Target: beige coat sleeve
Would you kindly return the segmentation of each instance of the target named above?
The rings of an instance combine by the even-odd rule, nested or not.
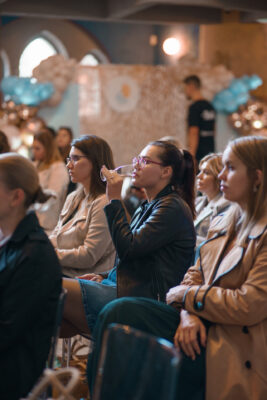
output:
[[[190,267],[184,276],[184,277],[180,285],[188,285],[186,286],[198,285],[202,284],[203,280],[202,273],[200,269],[199,260],[198,260],[195,266]]]
[[[85,240],[79,247],[68,249],[60,249],[56,248],[56,252],[62,266],[80,269],[93,269],[96,264],[107,252],[108,248],[113,252],[112,240],[109,231],[107,222],[103,208],[107,204],[107,200],[106,196],[101,196],[94,201],[90,209],[90,222]],[[53,234],[51,238],[53,240]]]
[[[235,289],[228,289],[216,286],[212,287],[208,285],[198,286],[193,286],[186,292],[184,305],[186,310],[215,323],[235,325],[253,325],[258,323],[267,318],[267,235],[266,235],[245,281]],[[203,310],[198,310],[196,305],[202,306]]]

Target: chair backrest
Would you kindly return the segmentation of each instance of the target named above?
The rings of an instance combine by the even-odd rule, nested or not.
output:
[[[175,395],[177,376],[180,358],[178,353],[171,343],[163,339],[160,339],[153,336],[124,325],[112,324],[108,328],[105,334],[97,374],[93,397],[93,400],[167,400],[171,400],[175,399]]]
[[[62,368],[58,370],[45,369],[42,377],[39,381],[34,387],[25,400],[33,400],[48,399],[47,394],[48,389],[52,391],[52,388],[56,390],[53,391],[53,399],[62,400],[75,400],[75,398],[72,394],[74,390],[79,384],[80,373],[76,368],[72,368]],[[51,396],[48,397],[51,399]]]
[[[67,290],[63,288],[59,297],[57,307],[56,313],[55,322],[53,333],[51,340],[51,344],[48,358],[47,363],[47,367],[51,369],[55,368],[54,367],[54,363],[56,351],[57,344],[60,330],[60,326],[62,321],[63,312],[65,300],[67,294]]]

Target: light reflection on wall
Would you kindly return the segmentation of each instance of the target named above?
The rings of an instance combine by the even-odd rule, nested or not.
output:
[[[80,66],[77,78],[78,85],[80,83],[80,90],[79,94],[80,98],[79,107],[79,115],[81,119],[86,117],[96,117],[100,115],[101,109],[101,86],[99,76],[99,69],[92,67],[87,67],[84,69]],[[88,68],[90,68],[90,74],[88,74]]]

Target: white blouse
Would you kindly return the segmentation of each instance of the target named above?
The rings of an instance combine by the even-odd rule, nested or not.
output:
[[[56,196],[49,199],[45,206],[40,208],[36,213],[38,217],[40,225],[41,225],[49,235],[57,224],[60,213],[66,198],[67,190],[69,182],[69,175],[66,167],[64,161],[56,161],[48,168],[39,172],[38,173],[40,184],[44,191],[50,190]]]

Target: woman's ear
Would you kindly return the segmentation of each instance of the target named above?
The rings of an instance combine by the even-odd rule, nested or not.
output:
[[[162,172],[162,178],[168,179],[166,178],[171,178],[173,171],[172,167],[170,166],[164,166]]]
[[[263,172],[261,171],[262,170],[256,169],[256,175],[255,184],[254,182],[255,186],[260,186],[261,182],[262,184],[263,176]]]
[[[14,189],[13,192],[11,200],[11,206],[16,207],[23,205],[24,205],[25,199],[25,195],[24,191],[20,188],[16,188],[18,189]]]

